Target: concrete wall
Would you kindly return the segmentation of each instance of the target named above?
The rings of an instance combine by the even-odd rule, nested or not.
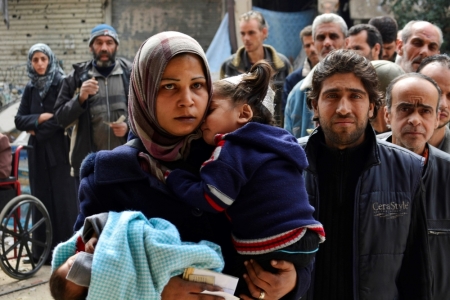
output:
[[[191,0],[187,1],[171,0],[140,0],[122,1],[114,0],[112,3],[111,13],[112,25],[118,31],[121,44],[120,43],[119,55],[132,60],[142,42],[151,36],[162,31],[178,31],[189,35],[196,39],[204,49],[206,51],[218,28],[225,12],[224,0]]]
[[[386,5],[382,5],[383,0],[350,0],[350,17],[355,20],[362,19],[370,19],[373,17],[379,16],[388,15],[388,8]]]

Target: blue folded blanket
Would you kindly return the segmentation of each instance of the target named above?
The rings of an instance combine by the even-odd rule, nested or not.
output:
[[[87,299],[160,299],[161,292],[171,277],[182,274],[185,268],[192,267],[203,269],[209,269],[219,272],[223,269],[224,263],[219,245],[206,241],[202,241],[198,243],[182,242],[176,227],[166,220],[155,218],[148,220],[141,212],[126,211],[121,213],[110,212],[104,229],[99,238],[93,258],[91,281]],[[55,248],[52,263],[52,270],[56,269],[70,257],[75,254],[77,237],[82,234],[82,227],[72,238],[65,242],[60,244]]]

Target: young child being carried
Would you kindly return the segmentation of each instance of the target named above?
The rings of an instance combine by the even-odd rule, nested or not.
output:
[[[216,212],[225,212],[231,223],[232,238],[235,248],[239,254],[235,276],[241,276],[245,271],[243,261],[254,259],[266,270],[275,272],[276,268],[271,268],[270,260],[287,260],[301,267],[307,266],[313,258],[320,242],[324,241],[325,237],[322,225],[313,218],[313,208],[309,203],[302,173],[308,165],[305,153],[294,137],[284,129],[274,126],[274,92],[270,87],[273,70],[266,61],[258,61],[251,69],[249,73],[216,81],[213,85],[213,98],[207,117],[201,128],[205,142],[216,147],[210,159],[204,162],[200,171],[200,178],[190,172],[178,169],[168,170],[164,168],[153,170],[154,175],[164,181],[163,174],[167,185],[179,199],[205,211]],[[246,288],[241,279],[238,288]]]
[[[223,267],[223,260],[219,246],[206,240],[195,243],[182,242],[176,227],[166,220],[156,218],[148,219],[140,212],[126,211],[104,213],[91,216],[85,219],[84,226],[69,240],[58,245],[54,251],[52,263],[52,273],[49,284],[51,293],[54,299],[74,300],[79,299],[160,299],[162,290],[171,277],[182,274],[187,267],[193,267],[203,269],[212,269],[220,273]]]
[[[53,271],[49,281],[50,291],[54,299],[86,299],[91,279],[91,274],[93,255],[100,235],[106,223],[108,217],[108,213],[99,214],[91,216],[85,219],[85,223],[82,235],[77,235],[75,253],[71,256],[62,264]],[[58,253],[62,247],[55,248],[55,256],[62,255]]]

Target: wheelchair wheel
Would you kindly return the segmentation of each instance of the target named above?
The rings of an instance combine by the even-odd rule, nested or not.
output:
[[[11,277],[19,280],[29,278],[37,272],[47,259],[51,251],[52,233],[51,222],[47,210],[40,200],[30,195],[22,195],[16,197],[9,201],[0,213],[0,266],[3,271]]]

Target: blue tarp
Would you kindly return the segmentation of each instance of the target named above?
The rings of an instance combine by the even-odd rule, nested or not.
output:
[[[302,48],[301,42],[299,38],[299,32],[306,26],[312,24],[316,14],[315,9],[299,12],[277,12],[259,8],[253,6],[253,10],[261,12],[269,25],[269,36],[264,43],[275,47],[276,50],[289,58],[293,62],[300,52]],[[206,53],[210,67],[211,73],[219,73],[222,62],[232,54],[229,40],[228,23],[228,12],[224,17]]]
[[[283,54],[293,62],[301,50],[302,46],[299,36],[301,30],[308,25],[311,25],[316,15],[316,10],[313,9],[299,12],[280,12],[272,11],[256,7],[253,7],[253,10],[258,11],[262,14],[269,25],[269,33],[268,37],[264,43],[272,46],[279,52]]]
[[[228,13],[226,13],[206,53],[207,59],[212,73],[216,72],[220,72],[220,67],[223,61],[228,58],[231,54],[231,47],[229,39],[228,23]]]

